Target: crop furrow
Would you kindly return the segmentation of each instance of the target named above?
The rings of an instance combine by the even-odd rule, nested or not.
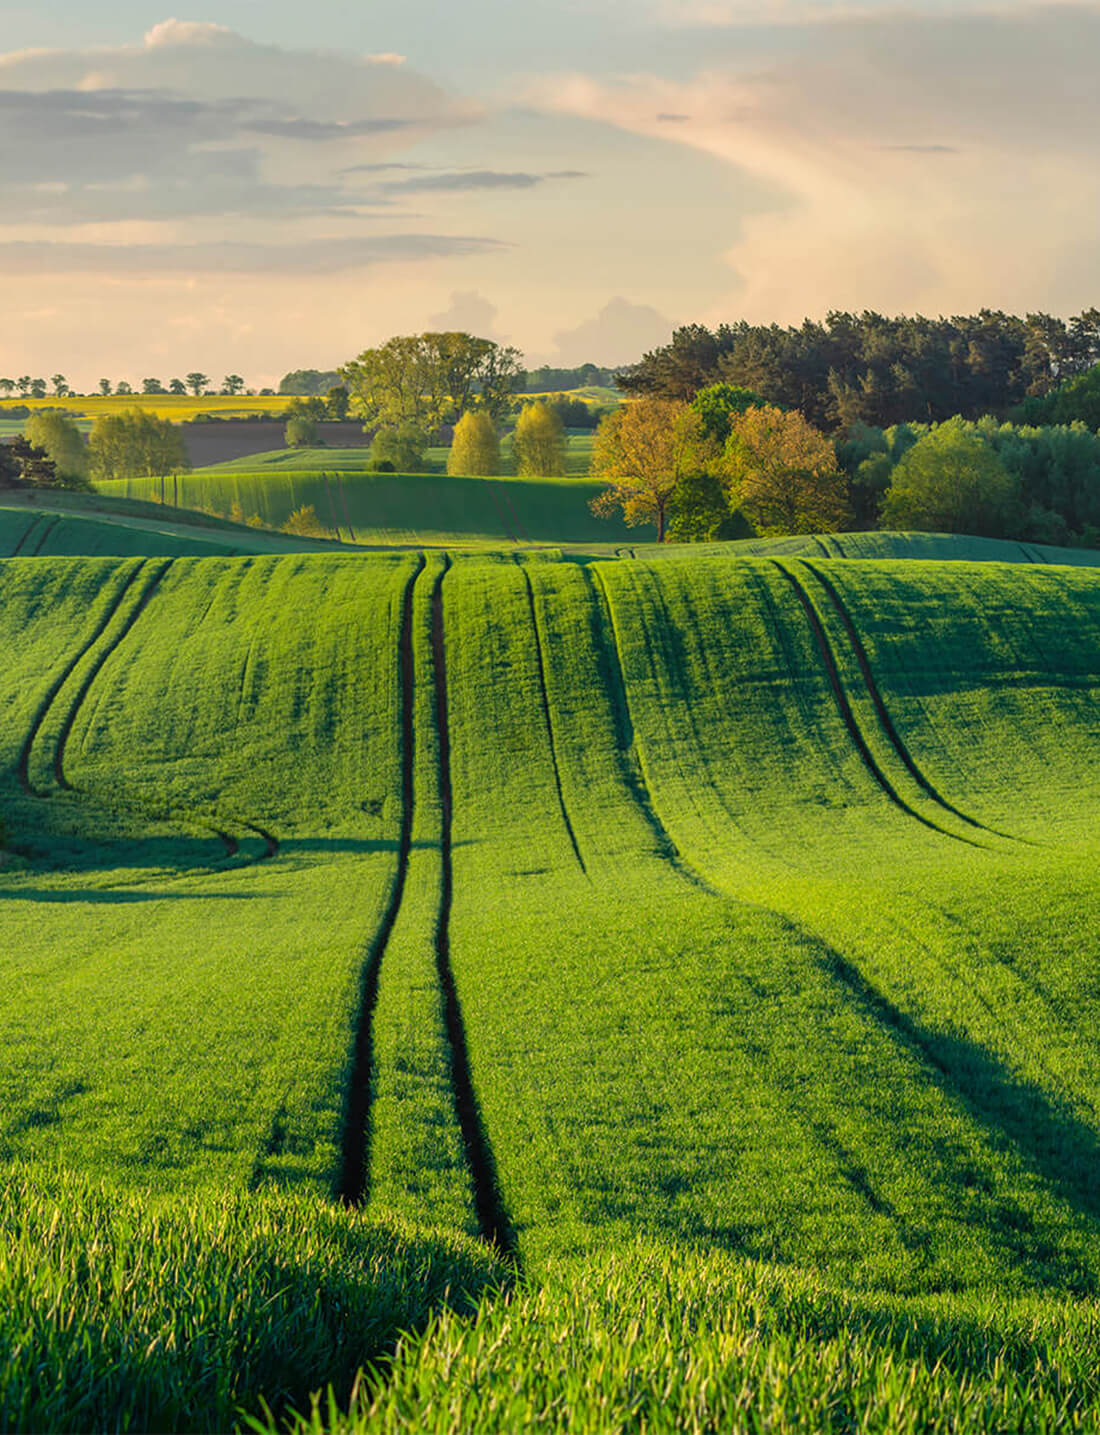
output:
[[[21,786],[27,793],[38,796],[47,795],[32,788],[29,776],[29,763],[35,741],[58,695],[79,664],[101,638],[119,610],[130,588],[146,565],[142,563],[137,565],[122,585],[93,633],[77,652],[48,690],[34,718],[17,760],[17,774]]]
[[[546,682],[544,654],[532,583],[526,567],[521,565],[527,596],[535,646],[540,696],[553,769],[556,792],[561,813],[577,862],[583,872],[587,875],[587,869],[567,807],[564,794]]]
[[[415,727],[413,711],[414,668],[412,630],[414,586],[425,561],[421,553],[416,569],[405,586],[399,643],[401,774],[402,813],[396,869],[388,903],[363,969],[360,1000],[346,1103],[341,1171],[336,1194],[348,1206],[360,1206],[366,1195],[372,1051],[372,1029],[382,959],[397,919],[404,892],[411,848],[414,800],[414,755]]]
[[[338,491],[340,496],[343,511],[351,542],[354,544],[356,541],[354,529],[351,522],[346,496],[340,471],[337,471],[336,478]]]
[[[844,688],[831,646],[811,599],[799,579],[779,560],[771,560],[788,581],[807,617],[822,659],[838,711],[853,743],[870,775],[891,802],[903,812],[932,831],[956,841],[978,847],[982,845],[938,825],[912,807],[897,791],[874,757],[860,728]]]
[[[495,1162],[474,1091],[465,1028],[450,958],[450,918],[453,902],[452,822],[453,814],[443,600],[444,569],[434,585],[431,600],[431,645],[433,656],[439,762],[441,889],[435,940],[438,976],[444,1003],[444,1016],[451,1056],[451,1083],[458,1122],[470,1169],[478,1224],[483,1238],[503,1254],[515,1258],[517,1253],[514,1235],[499,1192]]]
[[[919,767],[897,729],[887,708],[873,673],[865,646],[845,605],[831,580],[806,559],[802,563],[814,576],[825,591],[842,624],[882,729],[899,758],[912,777],[934,803],[969,826],[1009,840],[1021,840],[987,826],[954,806],[941,795]]]
[[[64,757],[66,746],[78,713],[98,675],[108,659],[117,649],[131,631],[171,566],[173,560],[168,560],[157,571],[147,585],[117,634],[99,653],[90,667],[62,724],[55,747],[53,768],[58,786],[64,790],[73,790],[64,773]]]

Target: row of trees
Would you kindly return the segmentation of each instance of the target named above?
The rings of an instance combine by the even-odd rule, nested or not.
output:
[[[141,409],[134,409],[101,417],[94,423],[87,443],[75,422],[66,415],[49,411],[30,415],[23,434],[13,444],[0,446],[0,485],[7,487],[28,484],[38,487],[89,488],[92,481],[180,472],[190,466],[179,427]]]
[[[938,424],[903,424],[883,429],[856,425],[845,439],[835,443],[795,410],[784,410],[740,386],[721,384],[701,389],[690,404],[680,399],[643,398],[603,421],[596,437],[592,472],[608,479],[608,488],[592,503],[595,512],[606,515],[621,511],[629,523],[655,522],[659,541],[667,536],[683,541],[880,526],[1100,546],[1100,436],[1083,424],[1041,427],[953,417]]]
[[[620,388],[633,395],[690,401],[699,390],[721,381],[750,388],[772,405],[800,411],[815,427],[836,435],[855,423],[886,427],[903,422],[938,422],[956,415],[976,419],[987,414],[1006,418],[1029,399],[1038,399],[1086,372],[1100,360],[1100,310],[1092,308],[1067,321],[1040,313],[1020,317],[990,310],[949,319],[831,312],[823,323],[805,321],[800,327],[760,326],[741,322],[711,330],[700,324],[679,328],[670,342],[616,375]]]
[[[14,379],[0,377],[0,393],[9,398],[17,391],[20,397],[36,399],[45,398],[51,385],[53,395],[59,398],[74,397],[74,392],[64,375],[56,374],[48,380],[27,375]],[[143,395],[203,396],[212,393],[210,376],[194,370],[185,379],[173,378],[165,385],[159,378],[148,377],[141,380],[140,391]],[[121,380],[114,386],[109,378],[101,378],[97,386],[98,392],[105,397],[114,393],[123,396],[134,395],[137,391],[127,380]],[[242,395],[245,391],[245,381],[240,375],[230,374],[225,376],[217,393],[223,396]],[[262,394],[272,394],[273,390],[265,389]]]
[[[560,417],[551,405],[544,402],[532,402],[524,405],[518,417],[512,437],[513,456],[519,476],[555,477],[566,474],[567,437]],[[483,476],[499,475],[502,467],[499,429],[490,414],[483,410],[469,410],[458,422],[448,457],[447,472],[454,475]]]

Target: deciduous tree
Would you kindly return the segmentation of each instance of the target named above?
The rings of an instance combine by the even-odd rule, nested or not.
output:
[[[525,404],[516,423],[513,442],[518,474],[523,475],[552,477],[564,475],[566,471],[566,437],[564,427],[559,416],[549,404],[540,402]]]
[[[716,446],[705,437],[700,416],[681,401],[662,399],[643,399],[627,405],[604,418],[595,434],[591,471],[594,476],[610,481],[607,489],[590,503],[593,512],[606,518],[621,510],[627,524],[634,526],[648,522],[657,525],[657,542],[663,542],[673,494],[679,482],[688,474],[706,466],[715,456]]]
[[[44,452],[56,468],[56,485],[69,488],[84,488],[88,486],[90,455],[81,432],[74,421],[63,414],[47,412],[33,412],[27,420],[24,432],[29,443]]]
[[[1020,487],[990,446],[961,420],[950,420],[935,427],[906,452],[895,467],[881,512],[884,527],[996,537],[1007,535],[1020,520]]]
[[[164,475],[190,468],[184,441],[178,427],[139,408],[131,408],[117,414],[105,415],[96,420],[89,439],[93,477],[104,479]]]
[[[487,476],[500,474],[500,443],[495,423],[487,413],[467,411],[455,427],[453,442],[448,455],[447,470],[449,474]]]
[[[186,384],[193,396],[197,397],[203,394],[210,380],[207,375],[198,371],[192,371],[186,375]]]
[[[844,473],[839,468],[833,444],[798,413],[769,405],[748,408],[733,420],[725,454],[725,466],[731,483],[731,501],[742,510],[761,534],[806,533],[841,529],[850,521]]]

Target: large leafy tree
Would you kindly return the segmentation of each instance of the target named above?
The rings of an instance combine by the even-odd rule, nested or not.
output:
[[[715,457],[716,445],[707,438],[700,415],[682,401],[666,399],[640,399],[606,416],[595,433],[591,474],[608,482],[608,487],[590,503],[594,514],[609,517],[620,510],[628,525],[655,523],[658,543],[664,541],[674,493],[686,476],[705,467]]]
[[[830,531],[847,526],[850,520],[844,473],[839,468],[833,444],[798,413],[768,405],[750,407],[733,419],[724,457],[730,482],[732,503],[740,507],[761,534],[780,534]]]
[[[63,414],[46,411],[34,413],[27,419],[24,431],[28,442],[45,453],[55,467],[57,486],[79,488],[87,486],[90,463],[90,454],[82,435],[75,422]]]
[[[457,331],[395,336],[376,348],[368,349],[340,369],[340,375],[350,394],[352,407],[368,428],[412,424],[430,433],[473,409],[483,410],[498,423],[508,411],[512,396],[522,386],[524,375],[518,351],[466,333]]]
[[[96,419],[89,440],[93,476],[98,479],[121,478],[170,474],[190,467],[185,445],[179,427],[137,407]]]
[[[961,420],[949,420],[927,433],[904,454],[894,469],[882,508],[883,527],[998,537],[1011,533],[1020,523],[1020,486],[988,443]]]

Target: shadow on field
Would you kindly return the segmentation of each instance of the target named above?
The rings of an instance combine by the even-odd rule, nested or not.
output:
[[[91,887],[82,889],[54,890],[36,888],[14,889],[0,889],[0,901],[24,901],[47,904],[121,904],[187,900],[208,900],[251,901],[262,895],[264,899],[289,894],[266,891],[262,894],[215,892],[185,892],[147,889],[140,891]]]
[[[1019,1077],[992,1053],[957,1032],[934,1032],[901,1010],[866,980],[856,967],[837,952],[827,948],[826,967],[865,1012],[892,1029],[921,1060],[936,1070],[940,1087],[959,1102],[976,1123],[1011,1143],[1050,1187],[1079,1213],[1094,1220],[1100,1218],[1100,1134],[1034,1083]]]

